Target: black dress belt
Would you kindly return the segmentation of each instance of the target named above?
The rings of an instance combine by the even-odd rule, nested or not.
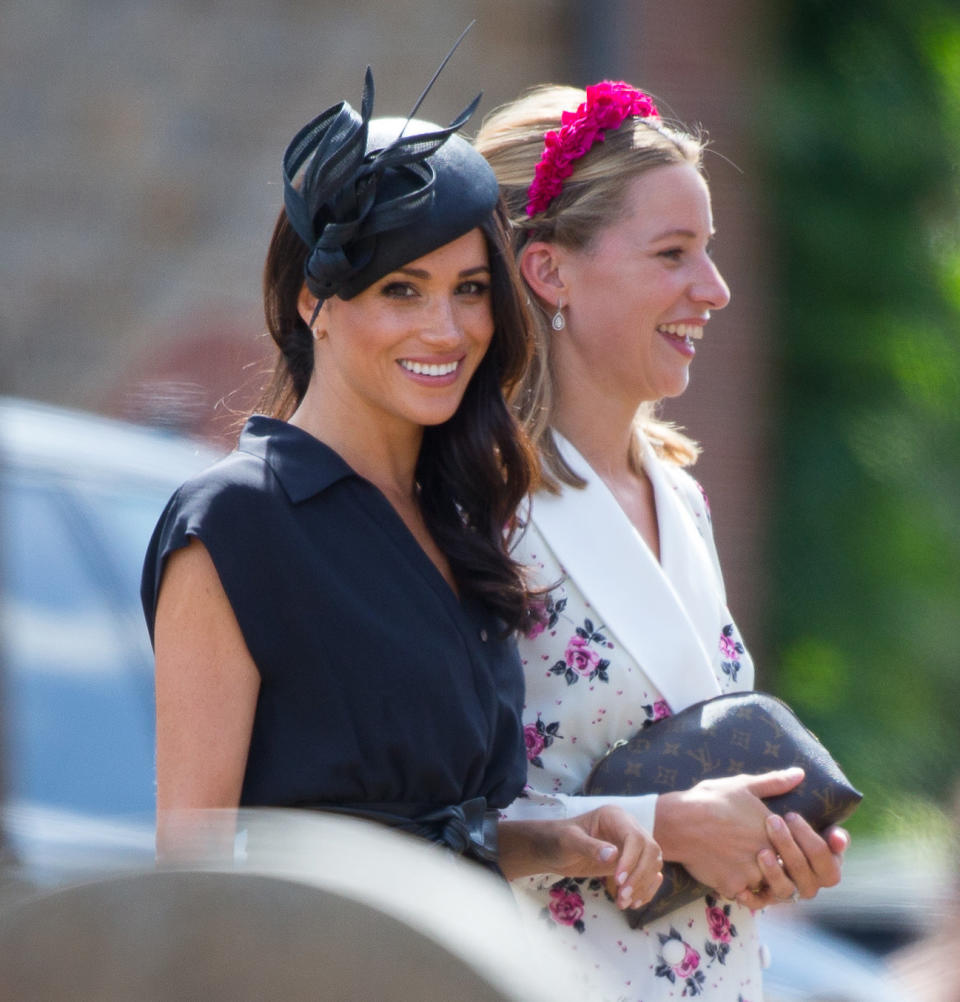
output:
[[[313,809],[327,811],[376,821],[443,846],[457,854],[465,856],[499,872],[497,834],[499,811],[488,808],[484,797],[477,797],[460,804],[441,807],[403,803],[315,804],[303,805]]]

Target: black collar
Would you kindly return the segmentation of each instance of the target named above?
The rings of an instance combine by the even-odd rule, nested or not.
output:
[[[240,435],[237,451],[258,457],[272,469],[293,504],[297,504],[324,491],[333,484],[348,477],[356,476],[355,472],[340,455],[324,443],[307,432],[284,421],[255,414],[247,422]]]

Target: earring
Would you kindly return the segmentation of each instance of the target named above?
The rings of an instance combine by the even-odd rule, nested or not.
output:
[[[566,321],[562,311],[563,307],[562,300],[558,300],[556,311],[553,316],[551,321],[551,325],[554,331],[562,331],[566,325]]]
[[[313,328],[312,330],[313,340],[318,341],[325,337],[325,333],[321,332],[318,328]]]

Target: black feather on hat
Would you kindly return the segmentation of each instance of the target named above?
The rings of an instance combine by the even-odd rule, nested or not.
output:
[[[412,118],[371,119],[374,94],[372,71],[367,68],[359,115],[346,101],[331,107],[303,127],[290,143],[283,157],[284,203],[288,221],[310,251],[305,264],[305,284],[320,303],[334,295],[348,300],[388,273],[469,232],[489,217],[499,198],[495,175],[483,157],[456,132],[468,121],[479,103],[480,94],[446,128]]]

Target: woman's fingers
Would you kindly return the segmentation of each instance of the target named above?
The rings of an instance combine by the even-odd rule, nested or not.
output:
[[[651,899],[662,882],[662,855],[659,845],[641,829],[627,837],[617,867],[614,880],[617,887],[617,904],[622,908],[637,906]]]
[[[566,838],[564,848],[565,863],[563,872],[576,867],[579,860],[583,872],[577,875],[587,875],[594,872],[610,872],[619,854],[618,846],[606,839],[596,837],[581,826],[576,820],[566,825]],[[589,865],[588,861],[593,863],[593,867]]]
[[[785,820],[777,815],[771,814],[766,820],[766,829],[773,851],[765,850],[759,855],[772,857],[783,877],[775,882],[769,877],[769,867],[764,868],[765,879],[778,898],[789,899],[795,892],[801,897],[808,898],[814,896],[820,886],[811,861],[801,845],[795,840],[793,827],[788,826]],[[791,816],[800,820],[807,833],[830,855],[825,843],[813,831],[808,824],[796,815]],[[809,848],[817,849],[809,839],[807,843]],[[783,894],[785,884],[789,884],[789,890]]]
[[[801,767],[791,767],[786,769],[773,771],[749,777],[747,784],[747,789],[761,800],[783,794],[793,789],[803,781],[805,773]]]
[[[814,831],[808,823],[798,814],[788,813],[784,820],[800,853],[802,853],[806,867],[804,886],[797,882],[801,897],[813,897],[820,888],[835,886],[841,880],[842,853],[835,853],[828,842]],[[786,864],[789,872],[793,874],[789,864]]]
[[[738,894],[737,899],[740,903],[755,910],[777,902],[814,897],[821,887],[832,886],[839,882],[843,851],[850,840],[843,829],[829,829],[822,838],[799,814],[791,813],[784,818],[774,815],[767,816],[765,826],[772,848],[765,848],[758,853],[757,860],[763,880]]]

